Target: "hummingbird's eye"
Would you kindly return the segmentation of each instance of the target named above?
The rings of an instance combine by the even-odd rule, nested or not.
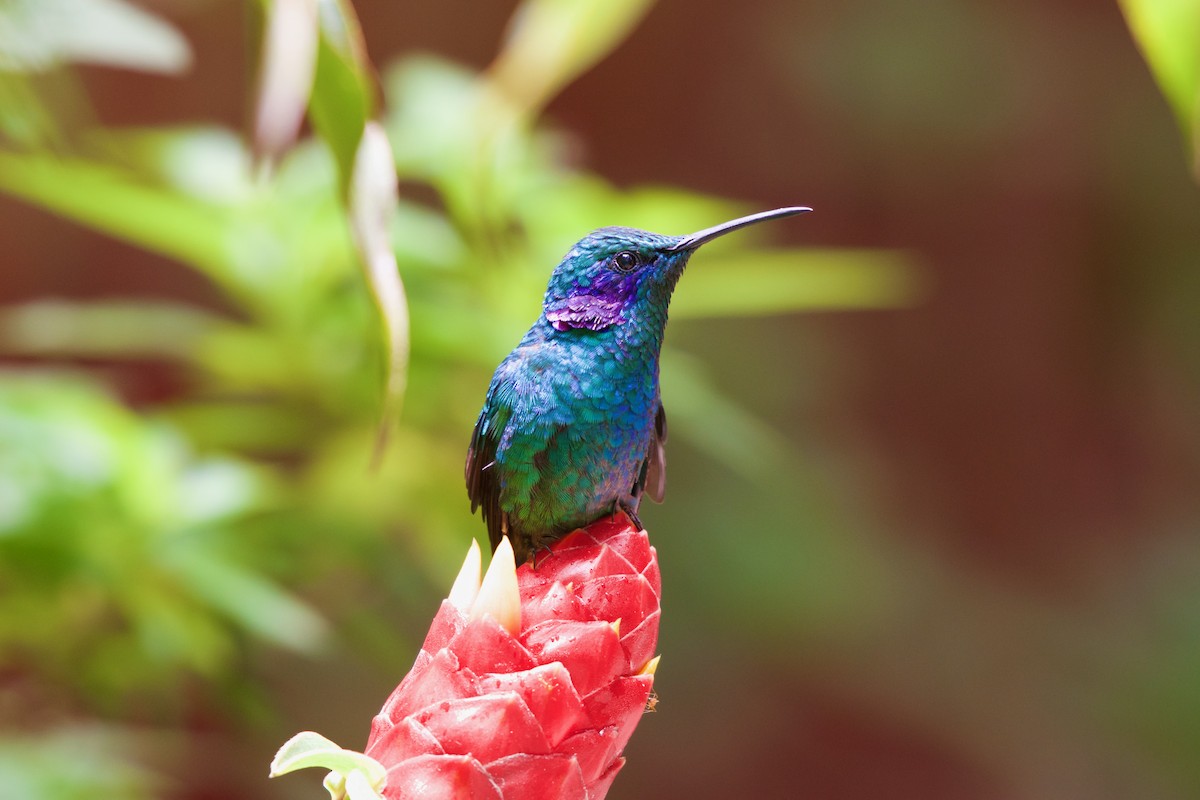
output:
[[[637,253],[630,251],[622,251],[613,256],[613,264],[618,271],[625,272],[630,272],[639,266],[641,260]]]

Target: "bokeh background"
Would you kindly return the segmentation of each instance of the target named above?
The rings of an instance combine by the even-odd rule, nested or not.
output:
[[[612,798],[1183,798],[1200,796],[1200,210],[1190,153],[1117,4],[1078,0],[889,0],[581,2],[572,27],[528,26],[505,38],[517,2],[355,0],[379,88],[374,107],[394,150],[401,198],[389,230],[412,321],[402,409],[377,468],[370,467],[387,386],[388,342],[339,197],[348,180],[337,125],[369,110],[372,80],[322,44],[311,126],[276,142],[254,125],[266,2],[138,0],[139,15],[116,3],[28,0],[0,6],[0,780],[0,795],[26,798],[298,798],[322,796],[317,773],[265,780],[273,750],[301,728],[361,748],[372,715],[405,671],[471,537],[483,536],[461,488],[461,458],[491,370],[536,314],[546,275],[575,238],[602,224],[631,224],[679,234],[758,208],[807,203],[816,213],[733,236],[696,257],[677,294],[662,376],[672,427],[668,500],[642,516],[661,555],[665,595],[657,711],[643,720]],[[553,19],[553,1],[533,0],[524,19]]]

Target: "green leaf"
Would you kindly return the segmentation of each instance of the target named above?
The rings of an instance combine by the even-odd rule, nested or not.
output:
[[[895,252],[839,249],[804,250],[744,251],[708,255],[703,249],[680,284],[672,301],[671,316],[677,318],[766,315],[803,310],[894,307],[912,304],[919,295],[919,286],[910,260]]]
[[[165,556],[167,564],[195,594],[265,640],[301,652],[314,652],[324,644],[330,634],[327,623],[311,609],[264,579],[227,560],[221,558],[189,541],[181,543]]]
[[[79,158],[65,158],[42,154],[22,154],[0,153],[0,189],[71,219],[150,250],[193,265],[213,275],[225,274],[229,255],[227,240],[233,216],[223,210],[139,180],[131,174],[107,165]]]
[[[0,69],[0,136],[10,141],[21,149],[30,149],[40,146],[61,146],[63,141],[61,121],[56,117],[58,109],[45,92],[39,90],[37,76]]]
[[[172,25],[122,0],[7,0],[0,4],[0,70],[42,71],[63,63],[87,63],[152,72],[179,73],[190,67],[191,55],[187,41]]]
[[[309,108],[314,127],[333,152],[339,167],[343,192],[347,192],[364,127],[375,111],[375,88],[372,68],[367,56],[361,29],[353,8],[347,0],[318,0],[319,40],[316,71]]]
[[[344,751],[338,744],[315,732],[305,731],[295,735],[280,747],[270,765],[269,777],[275,777],[301,769],[316,767],[334,768],[323,759],[330,754],[339,754]]]
[[[783,437],[775,430],[720,393],[711,383],[701,362],[677,351],[665,350],[662,355],[663,395],[669,398],[668,414],[673,435],[680,434],[717,461],[728,464],[748,476],[756,476],[770,472],[786,461],[788,454]]]
[[[86,131],[83,139],[92,158],[105,159],[102,165],[120,171],[130,180],[140,180],[164,191],[176,192],[188,198],[216,206],[247,205],[265,193],[263,185],[252,173],[252,159],[239,132],[215,126],[181,126],[157,128],[97,128]]]
[[[177,131],[166,133],[96,136],[97,148],[112,153],[114,163],[37,153],[0,153],[0,190],[124,241],[181,262],[207,275],[252,314],[296,314],[297,295],[315,298],[352,265],[345,229],[332,188],[333,168],[323,147],[293,147],[270,184],[257,185],[247,180],[249,160],[237,143],[224,133]]]
[[[382,787],[386,779],[386,770],[379,762],[362,753],[343,749],[329,739],[311,731],[306,731],[295,735],[280,748],[271,763],[269,777],[275,777],[306,768],[319,767],[329,769],[345,778],[355,772],[361,773],[373,789]]]
[[[1195,0],[1120,0],[1129,27],[1163,92],[1175,113],[1192,155],[1194,175],[1200,181],[1200,3]]]
[[[648,11],[654,0],[526,0],[514,14],[505,46],[490,69],[490,79],[521,111],[528,113],[540,109],[568,84],[616,49]]]
[[[187,305],[142,301],[39,301],[0,310],[0,352],[30,356],[102,356],[112,358],[142,358],[146,357],[185,358],[191,356],[200,340],[226,322],[208,312]]]

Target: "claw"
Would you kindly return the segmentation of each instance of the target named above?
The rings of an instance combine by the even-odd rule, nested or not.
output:
[[[645,529],[639,518],[637,510],[639,504],[636,498],[632,498],[619,499],[614,506],[614,516],[622,511],[639,530]]]

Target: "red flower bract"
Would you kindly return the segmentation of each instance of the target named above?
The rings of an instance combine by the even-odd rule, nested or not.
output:
[[[373,721],[366,752],[388,771],[382,794],[388,799],[436,798],[516,800],[599,800],[625,761],[620,754],[645,709],[652,687],[660,604],[660,579],[656,555],[646,535],[620,514],[568,535],[515,573],[520,597],[520,619],[498,620],[491,612],[486,579],[484,591],[469,592],[470,608],[462,596],[444,600],[413,667]]]

